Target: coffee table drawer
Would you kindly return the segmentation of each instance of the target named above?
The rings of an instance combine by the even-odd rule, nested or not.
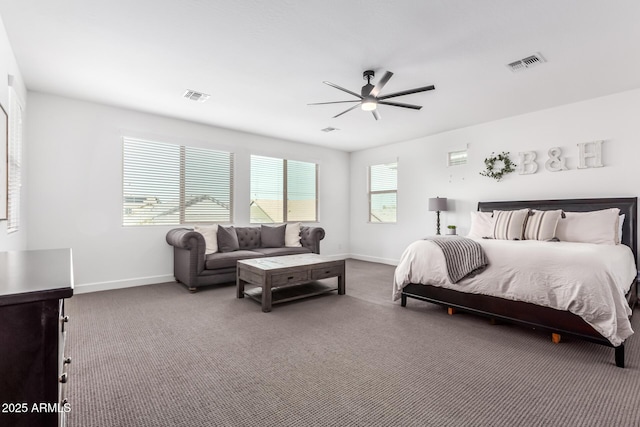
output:
[[[311,280],[318,280],[331,277],[335,277],[341,275],[343,271],[342,267],[336,266],[329,266],[329,267],[314,269],[311,272]]]
[[[290,284],[298,284],[305,281],[309,281],[309,276],[308,271],[299,271],[295,272],[276,274],[272,275],[271,282],[272,287],[280,286]]]

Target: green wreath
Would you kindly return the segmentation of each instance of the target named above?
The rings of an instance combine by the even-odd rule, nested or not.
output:
[[[505,174],[509,173],[514,172],[517,165],[511,162],[509,156],[509,152],[503,152],[496,156],[494,153],[489,157],[484,160],[486,170],[480,173],[480,175],[489,177],[500,181]],[[497,160],[503,162],[502,168],[496,170],[495,164]]]

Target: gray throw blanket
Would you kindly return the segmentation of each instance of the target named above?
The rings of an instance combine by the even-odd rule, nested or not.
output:
[[[456,236],[449,237],[428,237],[423,240],[431,241],[441,248],[444,255],[449,278],[452,283],[456,283],[466,277],[470,277],[482,272],[487,267],[488,263],[485,253],[480,244],[473,240],[468,238]]]

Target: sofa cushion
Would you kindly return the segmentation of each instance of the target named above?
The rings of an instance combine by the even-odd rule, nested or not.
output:
[[[310,249],[303,247],[283,247],[279,248],[257,248],[252,251],[258,252],[268,257],[272,256],[291,255],[308,253],[312,253]]]
[[[236,232],[239,244],[239,248],[245,250],[251,250],[257,248],[261,246],[261,231],[260,227],[236,227]]]
[[[220,252],[230,252],[235,251],[239,249],[239,244],[238,239],[235,228],[233,226],[229,227],[225,227],[219,226],[217,234],[218,244],[218,248]]]
[[[265,256],[259,252],[244,250],[237,250],[232,252],[220,252],[208,255],[205,256],[205,268],[209,270],[232,267],[236,267],[236,261],[244,259],[259,258]]]
[[[260,247],[265,248],[279,248],[285,246],[285,231],[286,225],[277,226],[275,227],[262,225],[260,235],[261,243]]]

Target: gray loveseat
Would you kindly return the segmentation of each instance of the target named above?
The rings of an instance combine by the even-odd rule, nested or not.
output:
[[[261,226],[255,227],[234,227],[238,238],[239,249],[231,252],[218,252],[205,255],[205,240],[202,234],[191,229],[183,228],[172,229],[166,234],[166,242],[174,247],[174,275],[177,281],[183,283],[190,291],[195,292],[198,287],[231,282],[236,280],[236,261],[244,259],[273,256],[289,255],[305,253],[320,253],[320,242],[325,236],[325,230],[320,227],[314,227],[300,226],[300,239],[301,247],[262,247],[261,236]]]

